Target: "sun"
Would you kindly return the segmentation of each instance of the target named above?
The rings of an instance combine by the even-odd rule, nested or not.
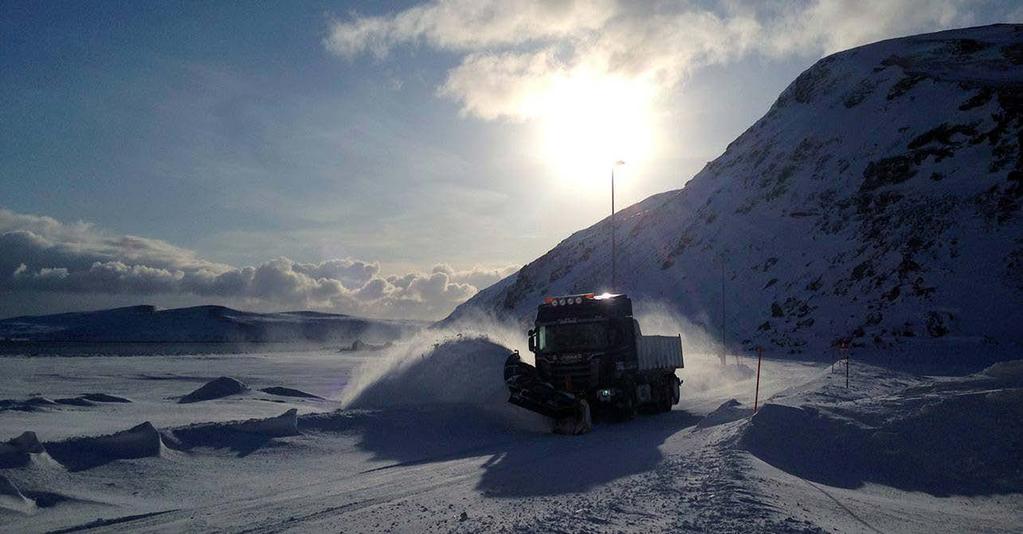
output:
[[[624,160],[633,171],[648,160],[654,149],[654,125],[652,109],[654,92],[649,84],[643,80],[599,73],[576,72],[553,83],[546,96],[544,108],[539,120],[542,157],[555,176],[574,186],[585,184],[606,176],[615,161]]]

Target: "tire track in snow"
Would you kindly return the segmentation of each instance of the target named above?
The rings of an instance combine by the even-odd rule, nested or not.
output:
[[[846,506],[829,492],[808,480],[799,478],[804,482],[826,496],[836,504],[840,508],[856,521],[871,531],[877,534],[886,534],[867,522]]]

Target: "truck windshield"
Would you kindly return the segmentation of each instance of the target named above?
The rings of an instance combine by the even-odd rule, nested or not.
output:
[[[551,325],[540,326],[538,336],[538,348],[540,352],[549,353],[569,351],[595,350],[605,348],[608,344],[607,325],[603,322],[588,322],[582,323]]]

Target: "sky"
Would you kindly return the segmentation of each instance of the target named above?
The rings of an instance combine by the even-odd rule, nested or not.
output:
[[[764,113],[792,78],[829,53],[877,40],[962,26],[1023,21],[1021,3],[1005,0],[612,1],[451,0],[423,2],[0,2],[0,317],[148,303],[168,307],[215,303],[253,310],[314,309],[369,316],[437,319],[480,290],[541,255],[572,233],[608,216],[610,168],[616,160],[616,204],[621,208],[655,193],[679,188]]]

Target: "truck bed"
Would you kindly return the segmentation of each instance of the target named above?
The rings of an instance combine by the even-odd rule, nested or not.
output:
[[[641,371],[660,369],[675,369],[684,367],[684,361],[680,336],[655,336],[641,335],[636,338],[638,366]]]

